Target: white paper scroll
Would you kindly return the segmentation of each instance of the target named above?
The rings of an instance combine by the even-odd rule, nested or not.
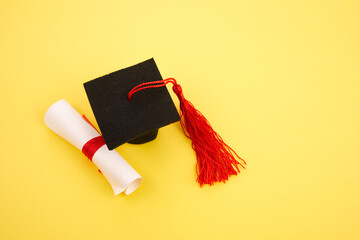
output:
[[[59,100],[49,108],[45,115],[45,123],[49,128],[76,147],[81,151],[84,144],[95,137],[101,136],[100,135],[66,100]],[[109,150],[105,144],[97,150],[93,157],[92,161],[99,169],[111,185],[116,196],[123,191],[127,195],[135,191],[142,181],[142,177],[114,150]]]

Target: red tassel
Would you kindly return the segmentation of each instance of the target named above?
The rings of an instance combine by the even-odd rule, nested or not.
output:
[[[218,133],[214,131],[207,119],[194,107],[192,103],[185,99],[181,87],[174,78],[169,78],[164,80],[144,83],[137,86],[129,92],[128,99],[131,100],[132,95],[137,92],[145,89],[161,87],[169,83],[173,83],[173,90],[178,97],[180,102],[181,118],[181,126],[186,136],[192,140],[192,148],[195,150],[197,158],[197,164],[196,168],[197,174],[197,181],[200,185],[207,184],[212,185],[216,182],[225,182],[232,175],[237,175],[240,171],[238,165],[240,165],[243,169],[246,163],[243,159],[239,157],[233,149],[225,143]],[[237,159],[241,160],[241,164]]]

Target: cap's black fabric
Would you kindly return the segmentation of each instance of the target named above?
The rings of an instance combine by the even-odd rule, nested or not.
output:
[[[128,143],[135,144],[142,144],[153,140],[157,137],[158,131],[158,129],[155,129],[148,132],[142,134],[133,139],[128,141]]]
[[[150,141],[156,138],[158,128],[180,120],[178,113],[166,87],[147,89],[134,94],[131,101],[128,100],[128,92],[140,83],[162,80],[161,75],[153,58],[141,63],[109,74],[85,83],[84,87],[96,119],[108,147],[111,150],[126,142],[139,143]]]

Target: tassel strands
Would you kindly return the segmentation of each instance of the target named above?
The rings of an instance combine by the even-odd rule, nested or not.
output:
[[[185,99],[181,87],[174,78],[169,78],[167,79],[140,84],[135,87],[129,92],[128,96],[129,102],[136,92],[151,88],[155,88],[162,87],[169,83],[173,83],[173,90],[180,102],[180,119],[181,126],[186,136],[192,140],[192,147],[196,153],[197,161],[196,167],[197,177],[197,181],[201,186],[205,184],[213,185],[216,182],[225,182],[231,175],[237,175],[240,171],[238,164],[243,168],[245,168],[246,161],[239,157],[233,149],[225,143],[219,134],[213,129],[208,121],[199,110],[196,109],[192,103]]]

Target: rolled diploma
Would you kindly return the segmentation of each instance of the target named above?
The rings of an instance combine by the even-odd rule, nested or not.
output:
[[[65,100],[59,100],[49,108],[45,115],[45,124],[52,130],[77,148],[81,151],[83,146],[90,140],[101,135],[100,134]],[[117,151],[113,150],[109,150],[105,144],[97,150],[93,157],[92,161],[96,165],[113,188],[115,195],[125,191],[126,195],[130,194],[139,186],[142,181],[142,177],[121,157]]]

